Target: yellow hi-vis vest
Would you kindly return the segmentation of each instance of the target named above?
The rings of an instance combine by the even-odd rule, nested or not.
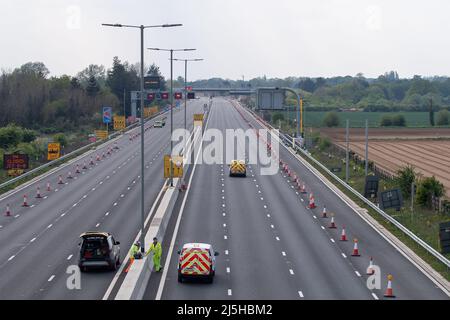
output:
[[[155,247],[154,243],[153,242],[149,249],[146,253],[146,255],[153,251],[154,256],[157,257],[161,257],[162,253],[162,248],[160,243],[158,242]]]

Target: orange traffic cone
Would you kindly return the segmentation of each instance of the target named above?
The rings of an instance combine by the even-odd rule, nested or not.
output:
[[[29,206],[27,202],[27,196],[25,195],[24,194],[22,207],[28,207]]]
[[[354,242],[354,246],[352,256],[360,256],[358,248],[358,241],[355,237]]]
[[[327,218],[327,214],[326,207],[325,205],[323,208],[322,214],[322,218]]]
[[[101,155],[97,154],[96,159],[98,161],[100,161],[100,156]]]
[[[392,283],[393,277],[392,275],[388,275],[387,280],[388,278],[388,282],[387,287],[385,292],[384,297],[391,298],[395,298],[395,295],[393,294]]]
[[[85,163],[84,161],[82,169],[87,169],[86,161]]]
[[[47,182],[47,190],[48,192],[52,190],[51,189],[50,182]]]
[[[300,193],[304,194],[308,193],[306,191],[305,184],[303,183],[300,190]]]
[[[309,200],[309,208],[312,209],[316,208],[315,201],[314,197],[312,193],[310,193]]]
[[[376,272],[375,271],[373,267],[373,259],[371,256],[370,259],[369,265],[366,272],[367,275],[372,275]]]
[[[38,185],[37,189],[36,198],[42,198],[40,191],[40,187]]]
[[[59,179],[58,184],[64,184],[63,180],[62,179],[62,175],[59,175]]]
[[[345,228],[345,226],[343,226],[341,234],[340,241],[347,241],[346,233]]]
[[[111,153],[111,151],[109,147],[107,153],[109,156]]]
[[[295,173],[292,178],[292,182],[295,182],[297,179],[297,177]]]
[[[331,222],[329,226],[330,229],[336,229],[336,227],[334,219],[334,215],[332,215],[331,220]]]
[[[4,215],[7,216],[11,216],[11,213],[9,204],[6,205],[6,210]]]
[[[71,172],[70,170],[68,173],[67,179],[68,178],[69,179],[73,179]]]
[[[134,262],[135,258],[134,260],[134,257],[130,257],[130,261],[128,266],[127,267],[124,272],[127,273],[131,267]]]
[[[75,174],[76,173],[80,173],[79,166],[77,163],[76,168]]]
[[[92,157],[91,155],[90,161],[90,165],[94,165],[94,162]]]
[[[106,157],[105,152],[102,153],[102,154],[103,159],[104,158]]]

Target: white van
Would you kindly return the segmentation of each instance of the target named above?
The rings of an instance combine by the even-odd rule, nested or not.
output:
[[[210,244],[200,243],[187,243],[183,245],[182,250],[178,251],[179,256],[178,269],[178,282],[182,282],[186,279],[206,279],[210,283],[212,283],[214,278],[216,265],[215,258],[219,253],[214,251]]]

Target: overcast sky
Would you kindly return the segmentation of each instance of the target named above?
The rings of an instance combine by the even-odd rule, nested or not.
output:
[[[101,27],[101,23],[146,24],[183,23],[184,27],[146,30],[144,47],[197,48],[196,52],[175,54],[180,58],[204,57],[203,61],[190,64],[189,78],[193,80],[214,77],[234,79],[247,79],[265,75],[269,77],[354,75],[361,71],[366,77],[375,77],[389,70],[397,70],[401,78],[416,75],[450,75],[450,0],[371,0],[322,0],[318,1],[288,0],[54,0],[0,0],[0,68],[10,70],[29,61],[43,61],[53,75],[75,74],[90,64],[102,64],[109,69],[114,55],[134,63],[140,60],[139,30]],[[145,63],[157,63],[166,77],[170,75],[168,53],[145,51]],[[184,75],[184,70],[181,62],[175,62],[174,76]]]

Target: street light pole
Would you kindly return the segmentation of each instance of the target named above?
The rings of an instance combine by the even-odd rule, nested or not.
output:
[[[170,86],[170,110],[171,124],[170,145],[170,157],[172,157],[173,147],[173,143],[172,139],[173,133],[173,59],[173,52],[176,51],[193,51],[197,49],[171,49],[151,48],[147,48],[150,50],[162,51],[166,51],[170,52],[170,79],[171,77]],[[172,162],[171,161],[170,172],[170,186],[173,187]]]
[[[115,27],[119,27],[136,28],[140,29],[141,53],[140,80],[140,104],[141,121],[140,125],[141,131],[141,201],[140,205],[141,225],[140,239],[141,245],[141,252],[144,253],[145,251],[145,238],[144,231],[145,227],[144,188],[145,184],[144,181],[144,130],[144,75],[144,30],[147,28],[167,27],[171,27],[182,26],[182,24],[175,24],[153,25],[151,26],[137,25],[109,24],[101,24],[104,26]]]

